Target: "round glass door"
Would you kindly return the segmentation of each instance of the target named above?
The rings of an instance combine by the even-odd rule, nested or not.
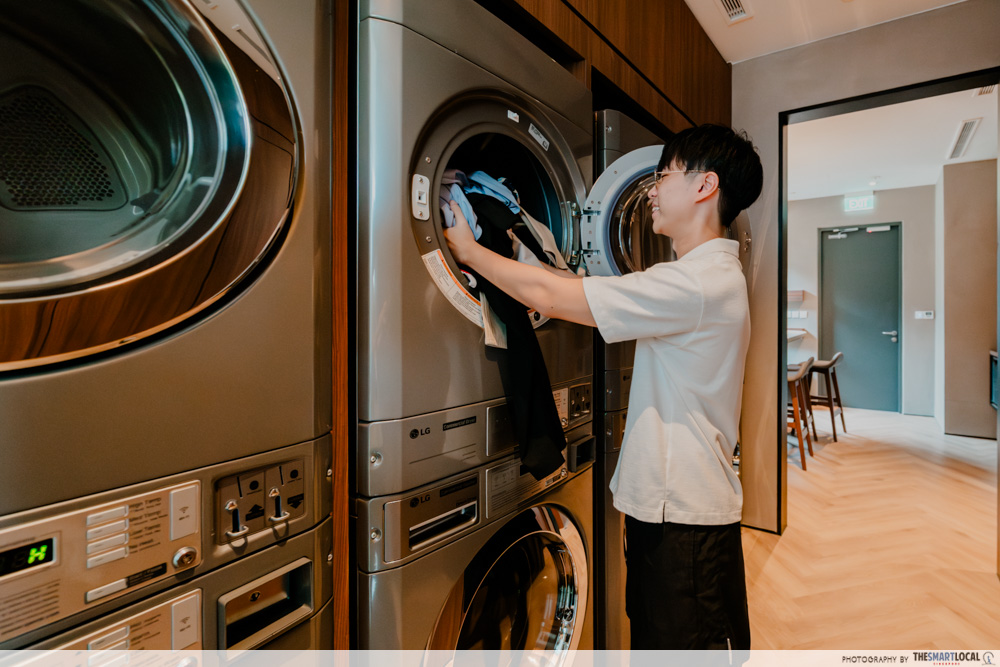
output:
[[[443,215],[438,203],[441,190],[461,186],[454,184],[455,175],[471,181],[478,173],[500,182],[514,195],[525,230],[516,235],[530,234],[547,257],[546,262],[561,269],[572,267],[579,245],[578,228],[574,223],[572,208],[583,195],[583,181],[570,148],[552,123],[529,102],[499,91],[479,91],[449,102],[434,116],[414,154],[418,158],[411,168],[411,222],[415,240],[429,274],[443,294],[461,314],[479,326],[484,326],[479,290],[452,258],[442,233]],[[528,316],[537,329],[547,319],[533,310]],[[462,182],[478,189],[477,184]]]
[[[582,536],[568,515],[557,506],[541,506],[527,510],[515,518],[487,543],[453,590],[444,606],[428,644],[430,650],[515,650],[564,652],[577,648],[587,604],[589,574]]]
[[[295,157],[294,124],[281,81],[265,76],[243,50],[184,0],[53,0],[50,4],[0,0],[0,45],[7,63],[0,74],[0,295],[0,318],[5,334],[0,344],[0,370],[61,361],[130,343],[184,320],[217,300],[257,264],[283,226],[289,204]],[[253,214],[238,206],[248,188],[272,190],[258,195]],[[260,146],[258,120],[266,124],[268,146]]]
[[[648,193],[655,183],[653,175],[662,150],[661,146],[649,146],[627,153],[609,166],[598,178],[587,200],[581,227],[582,249],[588,272],[594,275],[621,275],[644,270],[657,263],[674,259],[670,238],[653,233]]]
[[[545,534],[534,534],[521,539],[502,554],[481,584],[470,604],[460,631],[456,648],[460,650],[474,649],[533,650],[567,650],[571,645],[573,622],[579,601],[572,559],[565,545],[559,540]]]

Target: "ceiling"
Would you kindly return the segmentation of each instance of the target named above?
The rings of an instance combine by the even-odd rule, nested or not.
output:
[[[835,196],[862,191],[872,191],[933,185],[940,181],[942,165],[969,161],[993,159],[997,157],[997,93],[995,88],[991,94],[979,94],[979,88],[790,125],[788,129],[788,200]],[[964,120],[982,118],[960,158],[949,159]]]
[[[938,182],[943,164],[997,158],[997,91],[983,96],[972,90],[790,125],[788,191],[791,200],[843,195],[853,192],[933,185]],[[959,0],[725,0],[726,5],[740,4],[749,17],[729,24],[721,0],[684,0],[721,54],[732,64],[963,1]],[[948,159],[963,121],[982,118],[962,157]]]
[[[962,0],[725,0],[726,5],[738,4],[743,7],[748,18],[729,24],[721,0],[684,0],[725,60],[731,64],[805,44],[964,1]]]

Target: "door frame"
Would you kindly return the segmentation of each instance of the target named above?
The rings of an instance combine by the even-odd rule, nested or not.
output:
[[[1000,66],[961,74],[780,112],[778,116],[778,230],[778,331],[783,334],[787,329],[788,249],[787,243],[788,225],[788,125],[823,118],[995,84],[1000,80]],[[779,363],[775,378],[779,400],[776,406],[776,474],[777,534],[782,534],[787,524],[787,463],[786,446],[787,360],[787,337],[779,334],[777,343]],[[1000,571],[1000,549],[998,549],[998,571]]]
[[[823,307],[823,265],[824,259],[822,237],[824,233],[828,233],[843,228],[839,227],[829,227],[817,229],[819,240],[817,247],[817,297],[818,301],[817,316],[817,355],[823,348],[823,333],[824,329],[822,325]],[[902,277],[903,255],[903,228],[900,221],[894,222],[883,222],[861,225],[857,227],[887,226],[898,229],[898,243],[897,250],[899,271],[896,276],[897,284],[897,301],[898,305],[897,320],[899,339],[903,338],[905,321],[903,315],[903,281]],[[895,412],[901,413],[905,386],[902,381],[903,368],[902,341],[896,348],[897,372],[896,376],[897,392],[897,399]]]

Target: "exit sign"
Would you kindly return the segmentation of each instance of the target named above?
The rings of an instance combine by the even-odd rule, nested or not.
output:
[[[867,192],[865,193],[858,193],[850,195],[845,195],[844,200],[844,211],[848,212],[870,210],[874,210],[874,196],[873,192]]]

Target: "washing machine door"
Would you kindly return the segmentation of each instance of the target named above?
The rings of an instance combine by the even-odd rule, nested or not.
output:
[[[579,160],[582,152],[581,145],[590,145],[592,139],[583,130],[546,111],[531,100],[497,89],[470,90],[442,105],[424,129],[416,147],[410,173],[410,209],[413,234],[426,269],[442,293],[461,314],[480,327],[484,325],[479,291],[451,256],[442,233],[443,219],[439,197],[453,182],[447,178],[457,172],[470,176],[478,171],[499,180],[512,190],[520,210],[532,218],[552,236],[542,244],[560,256],[570,270],[576,268],[579,244],[578,203],[586,192]],[[532,310],[529,317],[536,328],[548,319]]]
[[[653,232],[648,193],[655,183],[654,174],[663,146],[647,146],[627,153],[614,162],[599,176],[586,200],[581,223],[581,249],[588,274],[607,276],[620,275],[643,270],[659,262],[670,261],[674,256],[669,238]]]
[[[452,590],[440,613],[427,645],[430,651],[448,651],[472,649],[499,650],[545,650],[563,652],[577,649],[586,613],[589,575],[583,536],[562,508],[555,505],[540,505],[523,511],[509,522],[479,551]]]
[[[289,212],[295,182],[296,128],[289,100],[263,38],[235,0],[212,3],[197,11],[187,0],[55,0],[43,3],[0,0],[0,49],[6,62],[0,73],[0,347],[0,370],[38,366],[119,348],[185,322],[236,291],[276,247]]]

